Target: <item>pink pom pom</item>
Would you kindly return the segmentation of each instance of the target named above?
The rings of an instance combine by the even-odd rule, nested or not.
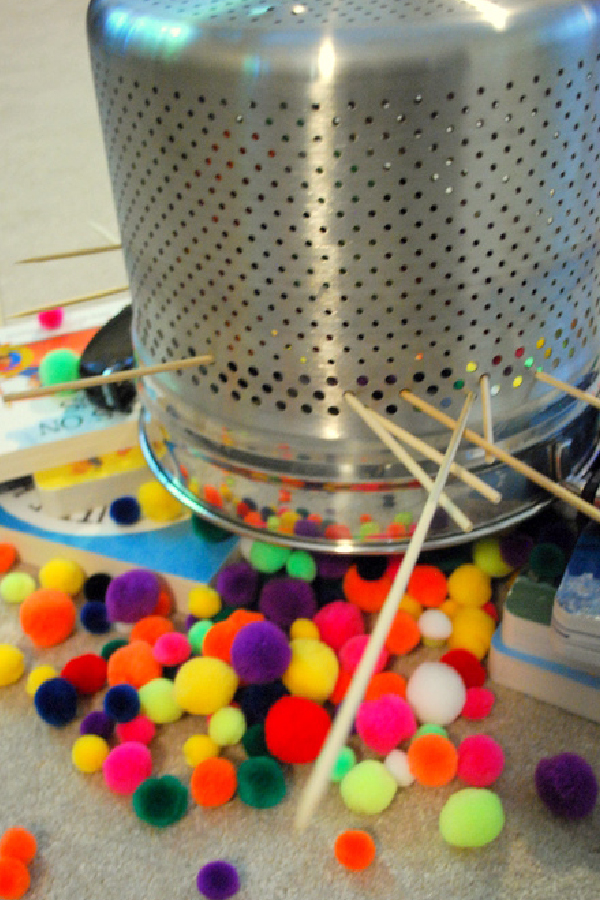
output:
[[[477,787],[486,787],[493,783],[502,773],[504,766],[504,752],[498,743],[489,736],[482,734],[476,734],[465,738],[458,747],[458,761],[457,774],[460,779],[470,786]]]
[[[64,310],[59,307],[43,311],[38,314],[38,322],[41,327],[47,330],[51,330],[59,328],[62,324],[64,320]]]
[[[154,737],[156,732],[156,726],[145,714],[138,714],[135,718],[127,722],[118,724],[116,727],[117,737],[121,743],[130,742],[137,742],[146,745],[150,743]]]
[[[490,689],[482,687],[469,687],[466,692],[466,699],[461,713],[462,717],[472,721],[476,721],[487,717],[491,711],[495,702],[495,695]]]
[[[337,653],[349,639],[358,635],[364,634],[365,628],[361,611],[356,605],[343,600],[335,600],[322,607],[313,617],[313,623],[317,626],[321,641],[326,644]]]
[[[144,744],[134,741],[128,741],[112,749],[103,763],[103,774],[108,788],[115,793],[123,795],[132,795],[140,784],[152,774],[152,761],[150,752]]]
[[[342,668],[347,671],[353,672],[357,666],[361,658],[369,639],[369,635],[365,634],[361,634],[348,639],[341,648],[338,654],[339,661]],[[388,651],[384,648],[379,655],[374,671],[375,673],[383,670],[387,664],[389,657]]]
[[[413,736],[417,728],[415,717],[411,707],[406,701],[396,694],[384,694],[374,700],[363,702],[359,708],[356,719],[356,726],[359,736],[369,748],[382,755],[386,755],[401,742]]]
[[[153,655],[156,661],[165,666],[176,666],[186,661],[190,657],[192,649],[190,642],[186,635],[178,632],[166,632],[159,636],[156,641],[153,648]]]

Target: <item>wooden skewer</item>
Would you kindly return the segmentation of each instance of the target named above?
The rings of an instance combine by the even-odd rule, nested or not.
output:
[[[66,307],[80,303],[87,302],[118,294],[125,293],[129,290],[129,285],[114,288],[101,290],[101,291],[49,303],[12,314],[8,318],[12,319],[24,317],[53,309]]]
[[[372,415],[383,427],[402,441],[434,462],[441,464],[444,455],[421,439],[372,410],[370,410]],[[498,503],[502,500],[502,494],[470,471],[457,463],[453,463],[450,469],[450,473],[459,478],[466,484],[491,502]]]
[[[25,258],[17,261],[17,264],[33,264],[51,261],[67,259],[110,252],[122,249],[122,244],[113,244],[109,245],[104,245],[87,248],[81,248],[64,251]]]
[[[583,400],[590,405],[600,409],[600,398],[594,395],[576,388],[565,382],[561,381],[542,371],[536,371],[535,375],[536,379],[559,389],[569,394],[578,399]]]
[[[491,406],[491,399],[489,375],[485,374],[479,378],[481,404],[483,416],[483,435],[486,440],[493,444],[493,424]],[[485,462],[492,462],[494,458],[488,453],[485,454]]]
[[[410,455],[372,415],[370,410],[362,404],[352,392],[345,392],[344,399],[366,424],[380,439],[421,484],[427,492],[431,492],[434,482],[418,463]],[[473,529],[473,524],[468,518],[450,499],[445,493],[441,493],[438,502],[441,507],[445,509],[455,522],[463,531],[468,532]]]
[[[567,503],[594,520],[600,522],[600,510],[567,489],[495,445],[487,441],[477,433],[469,429],[465,429],[465,437],[473,443],[479,446],[504,463],[559,499]],[[400,396],[410,404],[426,413],[436,420],[450,428],[454,428],[456,423],[452,418],[434,407],[411,392],[405,389],[400,392]]]
[[[154,374],[158,374],[196,366],[214,363],[214,357],[209,354],[190,357],[179,360],[173,360],[163,363],[117,371],[104,375],[92,376],[31,389],[4,394],[2,399],[6,402],[25,400],[51,395],[64,391],[71,391],[90,388],[139,378]]]
[[[330,781],[330,774],[340,751],[346,740],[386,639],[425,539],[437,505],[447,479],[453,458],[458,448],[473,401],[473,396],[469,393],[453,433],[431,492],[428,496],[409,545],[350,684],[300,799],[296,814],[296,828],[301,829],[307,826]]]

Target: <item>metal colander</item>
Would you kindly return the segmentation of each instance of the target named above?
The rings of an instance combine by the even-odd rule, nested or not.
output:
[[[489,375],[495,443],[555,478],[577,477],[593,454],[598,414],[534,378],[539,367],[572,384],[595,388],[598,353],[600,48],[597,6],[580,2],[492,2],[488,0],[314,0],[260,4],[230,0],[92,0],[87,17],[94,80],[132,295],[134,347],[142,365],[210,352],[215,363],[144,380],[141,438],[155,472],[186,504],[235,530],[318,547],[381,551],[403,542],[424,501],[424,491],[343,399],[345,392],[442,450],[448,431],[399,397],[406,386],[456,419],[467,388],[478,391],[481,374]],[[496,507],[456,480],[446,488],[482,534],[537,511],[547,496],[504,465],[486,461],[483,452],[466,443],[457,459],[503,493]],[[461,540],[455,524],[440,513],[430,531],[429,544]],[[158,463],[150,448],[158,433],[169,450]],[[477,404],[469,426],[481,430],[483,413]]]

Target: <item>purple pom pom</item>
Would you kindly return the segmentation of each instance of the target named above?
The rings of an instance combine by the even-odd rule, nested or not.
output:
[[[288,628],[296,619],[303,618],[312,619],[317,607],[315,595],[310,583],[298,578],[281,576],[270,580],[263,586],[259,600],[259,609],[267,619],[284,629]]]
[[[535,772],[535,783],[537,792],[540,798],[554,814],[571,819],[579,819],[589,814],[593,809],[597,800],[598,784],[594,771],[584,758],[574,753],[564,752],[554,756],[541,759],[537,765]]]
[[[293,529],[295,535],[306,537],[318,537],[322,536],[324,532],[324,528],[322,523],[318,521],[307,519],[300,519],[295,522]]]
[[[80,724],[80,735],[92,734],[103,738],[108,741],[112,736],[115,725],[113,718],[105,712],[99,710],[88,713],[83,719]]]
[[[196,882],[198,891],[210,900],[227,900],[238,892],[240,887],[239,877],[236,868],[225,861],[216,860],[203,866],[198,873]]]
[[[225,566],[220,570],[216,577],[215,588],[225,606],[238,607],[249,607],[255,602],[259,581],[259,574],[245,559]]]
[[[520,568],[526,564],[533,548],[533,539],[528,535],[521,533],[512,533],[501,537],[499,543],[500,555],[503,561],[509,566],[514,569]]]
[[[242,627],[234,639],[231,649],[231,664],[240,679],[247,684],[265,684],[280,678],[286,670],[291,660],[291,650],[286,635],[276,624],[268,621],[257,621]]]
[[[314,556],[317,567],[317,575],[326,579],[338,579],[343,577],[352,563],[352,559],[349,555],[339,554],[319,553]]]
[[[147,570],[130,570],[112,579],[108,587],[106,595],[106,608],[108,620],[112,622],[133,623],[144,617],[153,613],[158,601],[160,590],[160,581],[155,574]]]

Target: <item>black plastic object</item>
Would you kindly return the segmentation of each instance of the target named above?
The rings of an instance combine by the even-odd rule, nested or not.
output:
[[[135,363],[131,334],[132,318],[132,308],[129,304],[101,327],[85,348],[80,358],[80,374],[82,378],[129,370],[134,367]],[[129,379],[118,382],[86,389],[86,393],[94,405],[104,410],[124,412],[130,411],[136,398],[136,390],[135,383]]]

